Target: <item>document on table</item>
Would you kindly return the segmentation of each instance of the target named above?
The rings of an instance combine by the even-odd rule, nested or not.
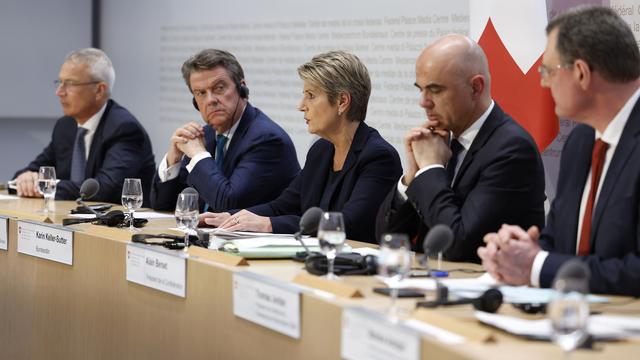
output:
[[[445,279],[441,280],[442,284],[448,287],[450,292],[460,297],[469,298],[477,297],[483,292],[492,287],[499,289],[502,293],[505,302],[510,303],[536,303],[541,304],[548,303],[556,295],[556,291],[552,289],[534,288],[526,286],[510,286],[502,285],[494,279],[487,272],[480,277],[460,279]],[[398,287],[416,289],[420,290],[431,291],[436,289],[436,283],[434,279],[414,278],[403,280]],[[588,295],[587,300],[593,303],[609,302],[606,297],[592,295]]]
[[[12,195],[8,195],[0,194],[0,200],[16,200],[20,198],[17,196]]]
[[[168,214],[149,211],[142,211],[140,212],[134,212],[134,218],[149,219],[175,218],[173,214]],[[96,217],[95,214],[70,214],[69,217],[88,219],[92,219]]]
[[[476,311],[474,316],[483,323],[503,330],[513,334],[530,338],[547,340],[551,338],[552,330],[551,324],[549,319],[530,320],[511,316]],[[593,315],[589,317],[588,328],[588,332],[597,339],[606,340],[613,340],[633,337],[637,338],[640,337],[640,317],[636,317],[603,315]]]

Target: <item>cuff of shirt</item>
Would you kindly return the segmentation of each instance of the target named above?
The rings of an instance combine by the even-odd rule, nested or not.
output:
[[[408,189],[408,186],[403,183],[403,181],[404,175],[399,179],[397,187],[397,191],[401,198],[402,198],[405,202],[408,198],[406,194],[406,190]]]
[[[208,152],[202,152],[195,155],[186,166],[187,171],[190,173],[199,161],[206,158],[211,158],[211,154]]]
[[[166,159],[167,155],[165,154],[159,165],[158,172],[159,178],[161,182],[165,182],[173,179],[178,177],[181,163],[179,162],[171,166],[167,166],[167,162]]]
[[[546,251],[541,250],[535,257],[532,265],[530,279],[530,283],[532,287],[540,288],[540,274],[544,263],[549,253]]]

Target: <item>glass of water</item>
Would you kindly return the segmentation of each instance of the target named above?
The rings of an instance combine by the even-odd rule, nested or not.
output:
[[[129,221],[130,225],[129,227],[130,231],[135,231],[134,224],[134,212],[142,206],[143,198],[143,193],[142,189],[141,180],[136,178],[127,178],[124,180],[121,200],[122,200],[122,204],[129,212]]]
[[[46,215],[49,212],[51,200],[55,198],[56,186],[56,176],[55,167],[49,166],[40,166],[38,174],[38,191],[43,195],[44,199],[44,207],[43,211]]]
[[[383,234],[380,243],[380,254],[378,260],[378,271],[379,275],[385,278],[385,282],[391,289],[391,303],[389,309],[389,315],[393,317],[397,316],[397,311],[396,302],[398,295],[398,290],[402,280],[404,279],[411,269],[411,253],[409,240],[407,234]]]
[[[570,353],[583,343],[588,336],[587,326],[589,315],[589,306],[584,294],[576,291],[565,291],[562,285],[563,281],[557,281],[560,285],[556,284],[557,295],[549,304],[547,310],[552,329],[552,340],[564,351],[565,359],[569,359]]]
[[[318,239],[321,251],[327,257],[328,265],[328,270],[326,276],[327,279],[335,280],[339,278],[334,273],[334,263],[336,255],[340,253],[345,241],[346,236],[344,222],[342,213],[338,212],[324,212],[320,220],[318,227]]]
[[[187,251],[189,244],[189,236],[191,232],[196,230],[197,226],[199,213],[198,208],[198,194],[194,193],[183,192],[178,195],[175,211],[175,216],[178,228],[185,230],[185,237],[184,241],[185,245],[184,250]]]

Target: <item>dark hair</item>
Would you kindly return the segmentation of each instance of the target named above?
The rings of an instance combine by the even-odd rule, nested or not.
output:
[[[209,70],[219,66],[221,66],[225,68],[235,84],[238,90],[240,90],[241,81],[244,80],[244,73],[242,67],[234,56],[227,51],[215,49],[205,49],[194,55],[184,62],[181,69],[184,80],[190,91],[191,91],[190,80],[191,73],[195,71]]]
[[[557,28],[557,49],[563,62],[567,64],[571,64],[578,59],[584,60],[592,71],[598,71],[604,79],[613,82],[627,82],[637,79],[640,75],[640,52],[632,31],[624,20],[612,9],[600,6],[578,6],[554,18],[546,27],[547,35]]]

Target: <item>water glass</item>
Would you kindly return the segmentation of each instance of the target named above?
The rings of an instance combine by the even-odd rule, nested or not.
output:
[[[175,211],[175,216],[178,228],[185,231],[185,252],[189,245],[189,236],[197,227],[199,213],[198,208],[198,194],[194,193],[187,193],[183,192],[178,195]]]
[[[143,193],[142,189],[141,180],[136,178],[125,178],[123,185],[122,194],[121,201],[122,199],[122,204],[129,212],[129,221],[130,225],[129,227],[130,231],[135,231],[134,224],[134,214],[135,210],[141,208],[143,201]]]
[[[43,195],[44,199],[44,207],[43,211],[46,215],[50,208],[51,200],[55,198],[56,186],[56,176],[55,167],[49,166],[40,166],[38,174],[38,184],[37,182],[38,191]]]
[[[411,268],[411,253],[409,240],[407,234],[383,234],[380,243],[380,254],[378,260],[378,271],[379,275],[385,278],[385,282],[391,289],[391,302],[388,313],[393,317],[396,317],[397,313],[396,301],[398,296],[398,289],[402,281],[407,275]]]
[[[344,222],[342,213],[338,212],[324,212],[320,220],[318,227],[318,239],[321,251],[326,256],[328,263],[328,270],[326,276],[327,279],[335,280],[339,278],[334,273],[334,263],[336,255],[341,252],[346,236]]]
[[[559,289],[557,296],[549,303],[547,310],[552,329],[552,341],[558,345],[563,350],[565,355],[565,359],[569,359],[570,353],[583,343],[588,336],[587,327],[589,315],[589,306],[584,294],[575,291],[567,292]]]

